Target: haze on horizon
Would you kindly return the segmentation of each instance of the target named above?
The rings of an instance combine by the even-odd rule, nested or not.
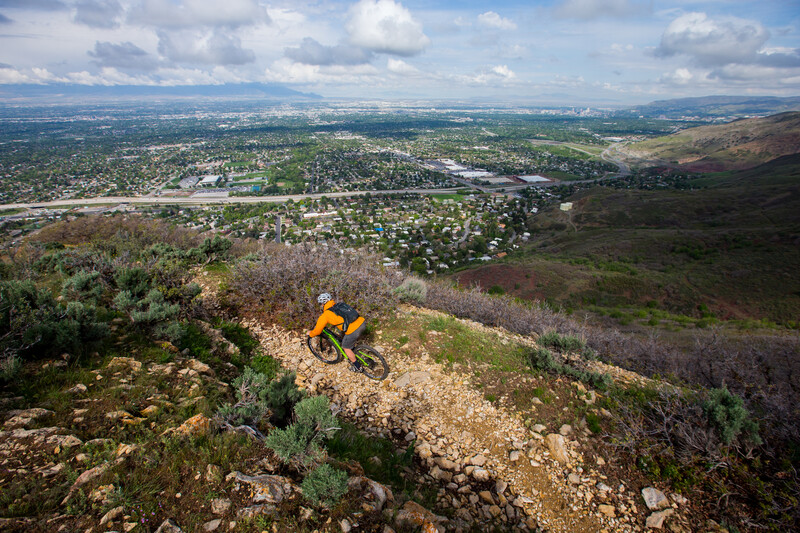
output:
[[[633,105],[661,99],[719,94],[791,96],[800,95],[800,6],[783,0],[689,0],[683,1],[637,0],[433,1],[411,0],[306,1],[214,0],[0,0],[0,84],[167,85],[199,85],[251,82],[272,83],[328,97],[383,98],[485,98],[569,104],[588,102]]]

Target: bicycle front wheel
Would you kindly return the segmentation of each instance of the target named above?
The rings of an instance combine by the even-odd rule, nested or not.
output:
[[[389,368],[383,356],[376,350],[370,346],[366,345],[358,345],[353,349],[358,360],[363,364],[362,373],[368,377],[375,380],[383,380],[388,376]]]
[[[336,364],[342,359],[342,355],[336,348],[332,341],[328,337],[323,334],[315,337],[308,337],[307,342],[309,348],[313,355],[325,363],[330,364]]]

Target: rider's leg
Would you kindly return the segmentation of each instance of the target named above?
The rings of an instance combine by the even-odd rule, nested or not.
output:
[[[344,348],[343,349],[348,358],[351,363],[355,363],[356,362],[356,358],[354,353],[352,349]]]

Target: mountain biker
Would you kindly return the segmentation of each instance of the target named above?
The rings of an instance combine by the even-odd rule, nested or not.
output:
[[[326,325],[331,325],[343,330],[346,321],[345,317],[341,316],[331,309],[336,304],[329,293],[321,293],[316,300],[323,305],[323,312],[317,321],[314,329],[307,334],[312,338],[321,334]],[[350,370],[356,372],[360,372],[362,368],[361,362],[357,360],[352,349],[360,336],[362,335],[366,328],[364,318],[359,316],[348,324],[341,345],[350,362]],[[357,315],[354,309],[347,306],[346,307]]]

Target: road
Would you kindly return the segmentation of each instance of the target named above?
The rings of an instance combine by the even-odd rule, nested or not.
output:
[[[101,197],[81,199],[71,199],[42,202],[0,204],[0,209],[17,209],[56,208],[82,206],[130,204],[141,205],[192,205],[253,203],[299,201],[305,199],[317,199],[322,197],[335,198],[354,196],[404,193],[415,194],[451,194],[460,189],[454,188],[446,189],[410,189],[375,191],[363,191],[333,192],[321,194],[306,194],[275,196],[249,196],[237,197],[202,195],[195,195],[187,197]]]

